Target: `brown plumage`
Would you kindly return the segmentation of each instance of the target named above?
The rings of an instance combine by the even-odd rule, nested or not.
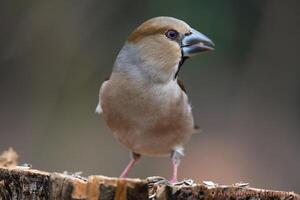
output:
[[[101,87],[99,97],[99,103],[96,109],[97,112],[102,113],[107,124],[119,141],[130,149],[133,153],[133,158],[120,177],[126,177],[130,169],[141,155],[157,156],[171,154],[173,165],[173,182],[177,180],[177,168],[179,164],[180,158],[183,154],[183,146],[195,131],[195,126],[191,109],[186,92],[182,82],[177,77],[177,72],[185,59],[203,51],[212,50],[212,41],[202,34],[193,29],[183,21],[169,17],[158,17],[149,20],[142,24],[129,36],[127,41],[121,50],[115,62],[113,70],[109,80],[105,81]]]
[[[174,18],[168,17],[158,17],[149,20],[145,22],[141,25],[134,31],[132,32],[128,38],[128,41],[131,42],[135,43],[142,39],[148,37],[146,36],[151,36],[163,34],[168,30],[174,29],[176,26],[176,30],[180,33],[189,33],[189,26],[184,22],[180,20]]]

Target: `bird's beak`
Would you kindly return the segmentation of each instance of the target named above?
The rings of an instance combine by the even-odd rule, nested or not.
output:
[[[211,41],[208,37],[194,29],[191,28],[191,34],[184,36],[184,38],[182,40],[182,44],[181,48],[183,53],[183,57],[190,57],[195,55],[201,52],[214,50],[213,46],[214,47],[215,46],[212,40]]]

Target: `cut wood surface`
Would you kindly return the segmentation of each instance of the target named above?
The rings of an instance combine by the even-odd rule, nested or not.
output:
[[[58,173],[51,173],[33,169],[29,165],[19,166],[15,166],[16,162],[9,161],[10,164],[4,162],[3,156],[0,156],[0,188],[0,200],[29,199],[89,199],[94,200],[98,199],[103,200],[138,200],[151,199],[155,200],[180,199],[186,199],[191,200],[195,199],[212,200],[223,199],[256,200],[273,200],[282,200],[286,199],[293,200],[300,200],[300,196],[294,192],[274,191],[269,190],[252,188],[246,183],[240,183],[227,186],[217,184],[210,182],[205,182],[202,184],[195,183],[191,180],[186,180],[175,184],[171,184],[163,178],[159,177],[150,177],[144,180],[138,179],[126,179],[114,178],[103,176],[96,176],[82,177],[78,174]],[[1,163],[1,157],[3,162]]]

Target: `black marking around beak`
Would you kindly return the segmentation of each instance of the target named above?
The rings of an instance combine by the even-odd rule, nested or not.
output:
[[[174,79],[176,79],[182,66],[187,59],[201,52],[214,50],[214,46],[215,46],[212,40],[211,40],[205,35],[201,33],[196,30],[191,28],[191,31],[183,35],[180,39],[180,41],[177,41],[180,47],[181,51],[181,59],[178,65],[177,71],[176,72],[174,76]]]
[[[214,50],[214,42],[205,35],[201,33],[196,30],[191,28],[191,33],[193,34],[185,35],[182,40],[181,48],[183,52],[183,55],[187,57],[191,57],[205,51],[210,51]]]
[[[177,70],[174,76],[174,79],[176,79],[182,66],[184,63],[189,57],[185,57],[183,53],[183,51],[181,48],[181,60],[179,62]]]

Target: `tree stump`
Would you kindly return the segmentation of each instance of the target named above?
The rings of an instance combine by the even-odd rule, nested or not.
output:
[[[294,192],[274,191],[269,190],[252,188],[246,183],[239,183],[228,186],[220,185],[210,182],[205,182],[202,184],[195,183],[191,180],[185,180],[175,184],[171,184],[163,178],[159,177],[150,177],[144,180],[138,179],[130,179],[114,178],[102,176],[90,176],[86,178],[79,175],[80,174],[54,173],[46,172],[33,169],[28,165],[20,166],[16,166],[17,155],[11,149],[4,154],[0,156],[0,200],[36,200],[43,199],[58,200],[60,199],[75,200],[144,200],[148,199],[155,200],[194,200],[198,199],[205,200],[224,200],[228,199],[249,200],[300,200],[300,196]]]

